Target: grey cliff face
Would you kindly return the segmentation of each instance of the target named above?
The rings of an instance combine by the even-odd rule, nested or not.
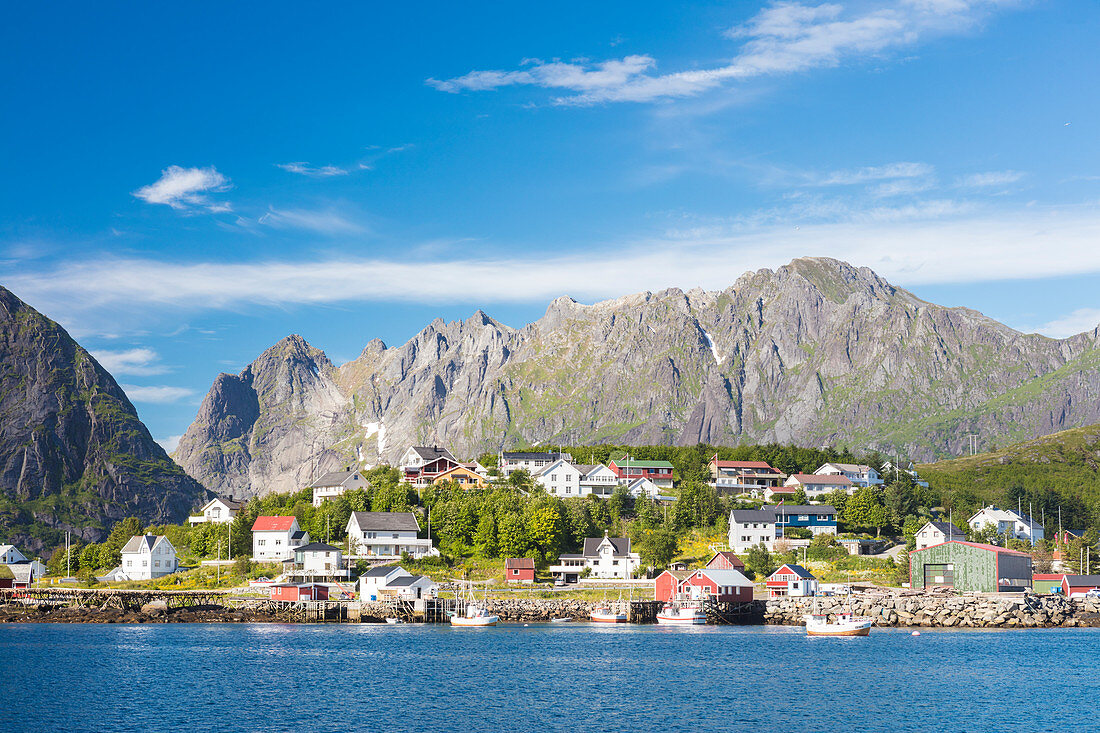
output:
[[[410,444],[442,444],[465,456],[514,445],[600,442],[694,444],[780,441],[815,446],[827,444],[902,452],[916,459],[957,454],[974,431],[986,441],[1025,438],[1100,420],[1100,360],[1096,332],[1061,340],[1022,334],[971,310],[933,305],[887,283],[870,270],[823,258],[808,258],[778,269],[747,273],[723,292],[670,290],[632,295],[587,306],[562,297],[550,304],[543,318],[516,331],[478,311],[464,323],[435,321],[404,345],[392,348],[373,340],[356,360],[338,367],[295,335],[277,344],[237,377],[222,375],[211,390],[175,455],[187,471],[211,489],[247,495],[302,487],[314,473],[349,464],[393,460]]]
[[[60,532],[68,530],[88,541],[103,539],[112,521],[135,515],[147,523],[182,522],[191,507],[205,495],[204,489],[176,465],[152,438],[117,382],[59,326],[0,286],[0,489],[5,511],[0,515],[0,534],[34,552],[49,544],[43,535],[26,533],[29,525],[36,521]]]

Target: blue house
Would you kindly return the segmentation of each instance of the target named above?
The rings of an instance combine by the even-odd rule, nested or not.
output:
[[[829,505],[780,505],[765,508],[774,512],[776,519],[776,537],[784,537],[784,529],[791,528],[809,529],[814,535],[837,533],[837,513],[834,507]]]

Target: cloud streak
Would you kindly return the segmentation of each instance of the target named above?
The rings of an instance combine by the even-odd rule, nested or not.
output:
[[[90,354],[109,372],[115,376],[122,375],[145,376],[162,374],[168,371],[167,367],[158,363],[160,357],[154,350],[146,348],[136,348],[125,350],[92,350]]]
[[[462,303],[544,302],[565,293],[582,300],[596,300],[638,291],[680,287],[729,288],[744,271],[777,266],[802,256],[830,256],[870,268],[901,286],[1040,278],[1100,271],[1100,211],[1027,211],[1015,214],[969,212],[952,202],[928,202],[893,208],[881,207],[844,221],[792,225],[793,221],[754,225],[721,223],[668,232],[660,237],[556,257],[373,259],[339,258],[320,261],[172,262],[139,258],[97,258],[66,263],[48,272],[12,274],[6,285],[47,312],[81,318],[97,309],[117,311],[160,307],[189,310],[368,302]],[[612,279],[625,260],[632,266]],[[141,399],[150,400],[158,393],[145,391]]]
[[[643,53],[597,62],[528,59],[517,70],[477,70],[449,79],[427,79],[426,83],[444,92],[487,91],[516,86],[538,87],[562,94],[551,98],[556,105],[581,106],[612,102],[649,102],[695,96],[734,81],[790,74],[838,66],[845,62],[870,58],[936,37],[968,31],[996,9],[1017,4],[1016,0],[896,0],[886,3],[826,3],[813,5],[797,2],[775,2],[743,24],[727,30],[724,36],[741,44],[731,61],[714,67],[656,74],[657,60]]]
[[[292,162],[288,163],[276,164],[277,167],[286,171],[304,176],[321,178],[347,175],[349,171],[341,167],[329,165],[319,166],[314,166],[306,162]]]
[[[272,208],[258,219],[258,223],[279,229],[298,229],[331,236],[367,233],[367,227],[333,210],[279,209]]]
[[[170,386],[142,386],[123,384],[121,386],[131,401],[137,403],[163,404],[174,403],[194,395],[194,391],[190,389]]]
[[[172,165],[162,171],[161,177],[155,182],[134,191],[132,195],[148,203],[166,205],[179,211],[203,209],[213,213],[230,211],[231,207],[228,203],[211,201],[208,193],[223,192],[230,188],[230,181],[213,167],[203,168],[188,168]]]

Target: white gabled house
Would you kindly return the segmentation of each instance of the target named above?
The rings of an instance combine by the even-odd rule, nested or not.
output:
[[[729,522],[729,532],[728,539],[729,547],[736,553],[741,554],[761,544],[771,551],[777,538],[777,518],[775,513],[772,509],[750,510],[735,510],[731,511]]]
[[[505,477],[518,470],[524,469],[533,476],[538,475],[545,468],[556,461],[561,460],[571,463],[573,458],[570,454],[557,452],[509,452],[501,451],[498,456],[498,471]]]
[[[383,586],[379,588],[379,595],[384,598],[396,598],[402,600],[412,601],[436,597],[439,587],[437,583],[427,576],[410,574],[392,578]]]
[[[0,563],[5,565],[29,562],[29,559],[14,546],[10,544],[0,544]]]
[[[350,490],[367,488],[368,482],[359,470],[352,470],[349,465],[344,471],[337,471],[329,472],[310,485],[313,491],[312,500],[313,506],[318,507],[327,499],[334,499]]]
[[[215,497],[201,507],[199,515],[188,516],[188,524],[192,525],[207,523],[228,524],[234,520],[242,503],[220,497]]]
[[[534,477],[536,482],[542,485],[549,494],[562,497],[581,496],[581,481],[584,475],[580,468],[562,458],[554,461],[544,468]]]
[[[826,463],[813,472],[814,474],[844,476],[851,480],[855,487],[861,488],[884,484],[879,472],[867,464]]]
[[[558,564],[547,569],[550,574],[567,582],[576,582],[588,568],[588,577],[607,579],[630,579],[640,566],[640,554],[631,551],[631,540],[627,537],[613,538],[606,536],[602,538],[585,538],[582,554],[564,554],[559,556]]]
[[[323,543],[316,542],[296,547],[293,552],[294,562],[292,572],[294,576],[314,577],[348,577],[348,572],[343,559],[343,553],[340,548]]]
[[[147,580],[174,573],[178,568],[175,548],[165,536],[144,535],[132,537],[121,550],[121,570],[127,580]]]
[[[916,550],[921,550],[931,546],[941,544],[945,542],[966,539],[965,532],[950,522],[936,521],[929,521],[916,532],[915,536]]]
[[[359,598],[361,602],[380,600],[380,590],[385,587],[394,579],[405,576],[411,576],[412,574],[398,565],[372,566],[358,578],[358,584]]]
[[[627,490],[633,498],[638,498],[644,495],[654,500],[661,498],[661,488],[652,481],[647,478],[636,478],[626,485]]]
[[[352,512],[347,525],[347,533],[350,556],[362,558],[399,559],[404,552],[416,558],[439,553],[432,546],[431,540],[419,538],[419,524],[415,514],[408,512]]]
[[[1003,510],[991,505],[980,510],[967,521],[968,525],[973,529],[978,530],[990,525],[995,526],[997,533],[1007,538],[1012,538],[1027,541],[1033,545],[1039,540],[1044,538],[1044,528],[1030,517],[1012,510]]]
[[[850,495],[854,493],[855,485],[852,479],[847,476],[838,474],[807,474],[795,473],[788,477],[782,486],[786,489],[802,489],[808,499],[813,500],[833,491],[840,490],[844,491]],[[766,500],[771,501],[775,495],[784,496],[784,491],[774,491],[765,495]]]
[[[577,466],[585,473],[580,482],[582,496],[594,495],[603,498],[609,498],[618,484],[618,475],[608,467],[602,464]]]
[[[256,519],[252,528],[253,542],[253,560],[260,562],[280,562],[293,559],[293,552],[295,548],[308,544],[310,539],[308,532],[301,530],[295,516],[261,516]]]

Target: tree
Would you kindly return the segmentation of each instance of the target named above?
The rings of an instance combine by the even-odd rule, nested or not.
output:
[[[140,520],[135,517],[127,517],[114,525],[105,543],[114,549],[121,550],[131,538],[142,534],[142,526]]]
[[[517,514],[507,513],[498,520],[498,539],[500,555],[504,557],[522,557],[526,555],[530,546],[523,521]]]
[[[851,527],[866,528],[875,526],[874,522],[876,518],[873,513],[875,508],[878,504],[874,489],[866,487],[857,491],[846,503],[843,515],[844,522]]]
[[[621,520],[625,516],[633,516],[634,499],[624,485],[619,485],[614,490],[608,501],[608,507],[611,518],[616,522]]]
[[[498,551],[496,519],[491,512],[485,512],[480,518],[475,538],[475,543],[478,554],[483,557],[488,558],[496,557]]]
[[[753,573],[753,577],[766,577],[777,569],[771,554],[762,542],[748,550],[745,560],[746,568]]]
[[[559,551],[563,532],[564,524],[563,518],[554,505],[547,504],[536,508],[528,514],[526,524],[526,535],[529,542],[539,553],[543,559],[547,560],[556,557]]]
[[[672,560],[678,551],[678,541],[676,535],[668,528],[642,530],[635,543],[643,565],[653,568],[665,568]]]
[[[791,503],[795,505],[804,505],[808,504],[808,498],[803,488],[800,485],[796,490],[791,499]]]
[[[921,528],[925,524],[925,520],[915,515],[909,515],[905,520],[902,527],[903,536],[906,542],[906,549],[911,550],[915,548],[915,535]]]

